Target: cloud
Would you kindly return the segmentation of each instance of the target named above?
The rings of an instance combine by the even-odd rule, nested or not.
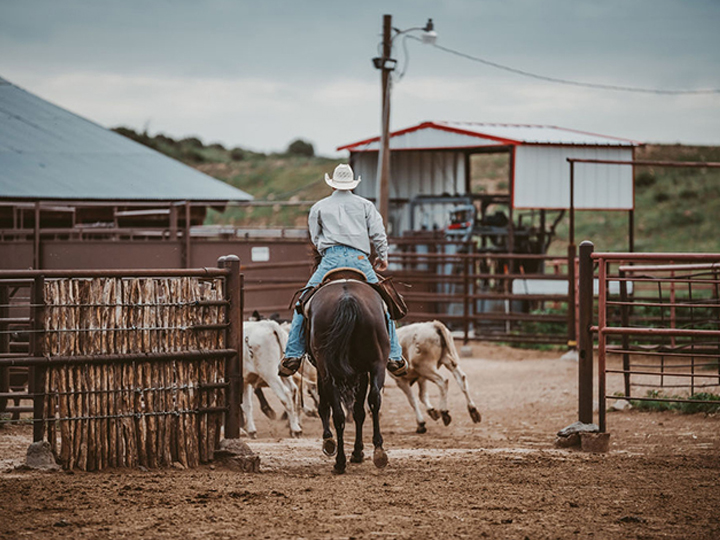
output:
[[[276,78],[125,75],[119,73],[78,71],[61,74],[45,74],[29,71],[7,74],[8,79],[36,94],[106,127],[122,125],[155,133],[161,132],[174,137],[197,136],[204,140],[266,152],[281,151],[295,138],[302,138],[312,143],[319,155],[338,156],[335,147],[380,134],[380,76],[374,80],[345,77],[303,81]],[[651,142],[684,142],[688,144],[720,144],[720,134],[716,128],[720,121],[719,95],[679,97],[596,91],[521,79],[509,81],[506,75],[496,74],[490,76],[465,76],[449,78],[439,76],[407,77],[392,86],[391,129],[396,130],[427,120],[441,120],[548,124]]]

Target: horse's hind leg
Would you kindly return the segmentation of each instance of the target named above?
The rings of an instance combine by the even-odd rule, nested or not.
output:
[[[329,457],[334,456],[337,450],[337,446],[330,429],[330,397],[328,394],[328,385],[319,380],[318,381],[319,402],[318,409],[318,413],[322,422],[323,432],[323,442],[322,449],[324,454]]]
[[[337,474],[341,474],[345,472],[347,464],[347,460],[344,449],[345,412],[339,394],[333,387],[330,393],[332,400],[332,410],[333,420],[337,438],[337,451],[336,460],[333,472]]]
[[[353,413],[356,431],[354,449],[350,459],[354,463],[362,463],[364,458],[363,449],[362,434],[363,424],[366,417],[365,408],[365,401],[368,385],[368,375],[361,375],[356,389]]]
[[[373,442],[374,448],[373,461],[377,468],[382,468],[388,464],[388,459],[383,447],[383,438],[380,429],[379,416],[381,405],[381,390],[384,383],[385,367],[384,362],[381,367],[373,372],[370,378],[370,389],[368,398],[368,402],[371,410],[373,423]]]

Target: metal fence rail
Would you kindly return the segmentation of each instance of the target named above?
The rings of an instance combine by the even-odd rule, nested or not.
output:
[[[665,254],[611,253],[592,253],[592,244],[586,241],[581,247],[580,259],[581,347],[581,394],[592,395],[592,372],[587,373],[587,360],[591,370],[593,336],[598,335],[599,423],[601,431],[606,430],[606,403],[608,399],[623,398],[639,402],[648,401],[671,403],[719,404],[706,394],[720,392],[720,254],[669,253]],[[597,265],[598,300],[597,305],[597,324],[593,325],[593,264]],[[621,376],[620,391],[608,391],[608,382],[615,376]],[[609,358],[622,359],[621,367],[610,365]],[[612,293],[610,286],[613,282],[619,284],[618,290]]]

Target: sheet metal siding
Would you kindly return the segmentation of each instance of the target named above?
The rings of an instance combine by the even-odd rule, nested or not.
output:
[[[391,178],[390,189],[390,198],[409,200],[419,195],[465,194],[465,164],[464,153],[451,151],[443,152],[404,151],[391,154],[390,173]],[[377,159],[378,153],[353,153],[352,161],[355,173],[362,175],[362,180],[354,193],[373,200],[376,196]],[[423,224],[429,228],[442,227],[448,223],[447,205],[427,205],[423,217],[419,214],[415,215],[416,225]],[[391,203],[390,218],[392,225],[392,234],[399,235],[410,228],[409,202]]]
[[[602,159],[632,161],[632,148],[571,147],[563,146],[517,146],[515,152],[514,208],[537,208],[556,209],[569,208],[570,188],[570,166],[566,158]],[[580,209],[617,209],[628,210],[633,208],[633,166],[598,164],[575,164],[575,208]]]
[[[251,200],[250,195],[144,146],[41,99],[11,84],[0,84],[0,197],[15,198],[96,199],[221,200]]]

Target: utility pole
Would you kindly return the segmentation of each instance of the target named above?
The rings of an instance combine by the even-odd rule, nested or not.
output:
[[[389,227],[389,187],[390,165],[389,134],[390,104],[390,74],[393,65],[387,61],[391,58],[392,40],[392,16],[386,14],[383,18],[383,49],[381,63],[382,104],[381,117],[381,126],[382,126],[378,159],[378,171],[376,187],[376,205],[386,227]]]
[[[429,19],[424,27],[415,27],[404,30],[400,30],[392,27],[392,16],[387,14],[383,18],[383,29],[382,56],[373,58],[374,68],[381,69],[382,102],[381,113],[381,132],[378,157],[378,162],[376,188],[376,205],[385,224],[389,229],[389,194],[390,174],[389,123],[390,115],[391,73],[395,68],[397,61],[391,57],[393,40],[400,35],[413,31],[422,31],[422,42],[428,44],[435,44],[437,37],[432,19]]]

